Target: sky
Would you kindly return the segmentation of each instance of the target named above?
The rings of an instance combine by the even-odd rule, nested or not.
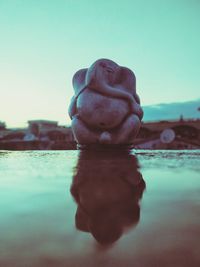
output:
[[[137,91],[140,96],[142,105],[153,105],[159,103],[166,103],[186,101],[200,98],[200,92],[199,88],[200,80],[200,0],[104,0],[98,1],[86,0],[0,0],[0,121],[5,121],[8,127],[21,127],[26,126],[28,120],[35,119],[46,119],[59,121],[59,123],[65,125],[70,123],[67,110],[71,98],[73,94],[72,77],[78,69],[89,67],[97,58],[108,58],[133,70],[137,79]]]

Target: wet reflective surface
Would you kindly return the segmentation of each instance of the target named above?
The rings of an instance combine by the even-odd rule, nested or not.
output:
[[[115,152],[97,153],[72,151],[0,152],[0,266],[116,266],[200,266],[200,151],[143,151],[139,150],[129,153]]]
[[[139,202],[145,188],[145,183],[139,170],[137,157],[127,152],[119,151],[96,151],[95,153],[91,151],[82,151],[79,156],[76,172],[73,178],[73,182],[71,188],[71,192],[77,204],[77,209],[75,218],[77,230],[78,229],[85,232],[90,232],[96,240],[96,241],[102,245],[110,245],[119,239],[125,230],[138,224],[140,216],[140,206]]]

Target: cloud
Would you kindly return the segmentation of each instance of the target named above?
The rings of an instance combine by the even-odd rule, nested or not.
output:
[[[200,106],[200,98],[195,100],[184,102],[176,102],[167,104],[163,103],[155,105],[147,106],[143,106],[144,114],[143,122],[144,121],[151,121],[164,120],[168,120],[179,119],[181,115],[186,119],[200,119],[200,112],[198,109]]]

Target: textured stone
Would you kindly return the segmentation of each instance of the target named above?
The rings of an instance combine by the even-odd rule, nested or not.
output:
[[[72,120],[72,128],[75,139],[79,145],[103,144],[110,145],[115,145],[132,144],[134,139],[138,132],[141,124],[141,120],[143,116],[143,112],[140,103],[139,97],[136,93],[136,81],[134,73],[130,69],[123,67],[108,59],[100,59],[95,62],[87,69],[82,69],[75,73],[73,80],[73,85],[75,93],[71,101],[69,109],[69,114]]]

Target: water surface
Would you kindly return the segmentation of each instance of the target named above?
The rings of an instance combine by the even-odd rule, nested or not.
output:
[[[200,151],[140,151],[128,153],[84,153],[80,155],[78,151],[30,151],[18,152],[0,151],[0,266],[4,267],[43,266],[134,266],[138,267],[155,266],[200,266]]]

